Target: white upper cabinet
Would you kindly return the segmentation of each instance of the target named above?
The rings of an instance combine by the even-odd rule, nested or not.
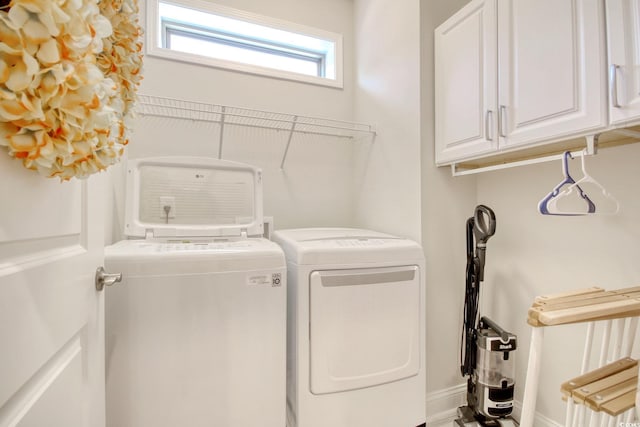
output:
[[[436,163],[442,164],[471,159],[519,147],[528,147],[604,128],[607,124],[606,103],[606,66],[603,1],[598,0],[487,0],[471,2],[436,30]]]
[[[606,101],[604,9],[600,0],[500,0],[499,5],[499,105],[500,119],[501,148],[560,138],[581,132],[603,128],[606,124]]]
[[[496,0],[474,0],[435,30],[435,111],[436,161],[439,163],[497,150],[496,126],[497,122],[496,106],[497,96],[496,86],[497,82]]]
[[[606,5],[608,50],[609,60],[609,111],[611,123],[621,125],[628,121],[640,118],[640,0],[607,0]]]

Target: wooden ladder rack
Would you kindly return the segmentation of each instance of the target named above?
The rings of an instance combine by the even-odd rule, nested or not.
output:
[[[572,379],[562,384],[561,389],[564,400],[572,398],[574,403],[585,405],[590,409],[596,412],[604,412],[612,416],[617,416],[627,411],[635,406],[635,402],[638,379],[638,361],[628,357],[616,361]]]
[[[593,425],[599,425],[601,416],[606,415],[620,423],[625,412],[626,421],[630,421],[634,417],[638,387],[638,362],[629,357],[637,330],[640,313],[640,286],[607,291],[599,287],[593,287],[556,294],[536,297],[528,312],[527,323],[533,326],[523,401],[523,406],[520,427],[533,427],[533,423],[539,376],[543,334],[545,327],[579,323],[588,323],[580,375],[560,385],[563,399],[567,401],[566,427]],[[600,358],[597,369],[589,371],[595,325],[600,322],[604,325]],[[590,424],[586,423],[586,409],[592,411]],[[614,321],[616,329],[612,346],[610,338]]]
[[[635,287],[609,291],[596,287],[592,287],[571,292],[537,297],[529,310],[527,322],[533,327],[550,326],[573,323],[605,320],[626,317],[640,316],[640,287]]]

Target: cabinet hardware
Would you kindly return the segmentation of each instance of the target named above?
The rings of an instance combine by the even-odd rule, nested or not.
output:
[[[621,67],[616,64],[611,64],[609,70],[609,74],[610,81],[609,85],[610,87],[610,91],[611,105],[615,108],[622,108],[618,101],[617,84],[617,70]]]
[[[488,110],[486,111],[485,120],[485,131],[486,139],[489,141],[493,141],[493,112],[492,110]]]
[[[499,123],[499,133],[501,137],[506,137],[506,126],[504,122],[506,115],[506,106],[502,105],[500,105],[499,110],[499,115],[498,119]]]

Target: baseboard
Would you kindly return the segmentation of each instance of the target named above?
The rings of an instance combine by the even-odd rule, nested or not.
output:
[[[427,426],[435,426],[444,425],[447,423],[452,423],[457,417],[457,408],[466,403],[466,384],[460,384],[460,385],[427,394],[426,410],[427,416]],[[556,422],[536,412],[533,424],[537,427],[562,427],[562,424]],[[522,403],[515,400],[513,417],[519,421],[522,408]]]
[[[427,418],[427,426],[436,425],[448,422],[453,422],[457,416],[457,408],[466,403],[466,384],[460,384],[460,385],[430,393],[427,396],[426,410]]]
[[[536,412],[534,416],[534,422],[533,424],[537,427],[563,427],[563,424],[557,422],[543,415],[538,412]],[[522,410],[522,402],[518,401],[514,401],[514,408],[513,415],[516,420],[519,420]]]

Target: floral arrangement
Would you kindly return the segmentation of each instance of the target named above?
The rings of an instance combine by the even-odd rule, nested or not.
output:
[[[68,180],[73,177],[84,178],[117,162],[128,142],[127,131],[135,100],[135,93],[141,79],[142,56],[141,29],[138,23],[138,0],[12,0],[0,7],[0,145],[7,147],[9,155],[22,161],[26,168],[35,170],[45,176]]]

